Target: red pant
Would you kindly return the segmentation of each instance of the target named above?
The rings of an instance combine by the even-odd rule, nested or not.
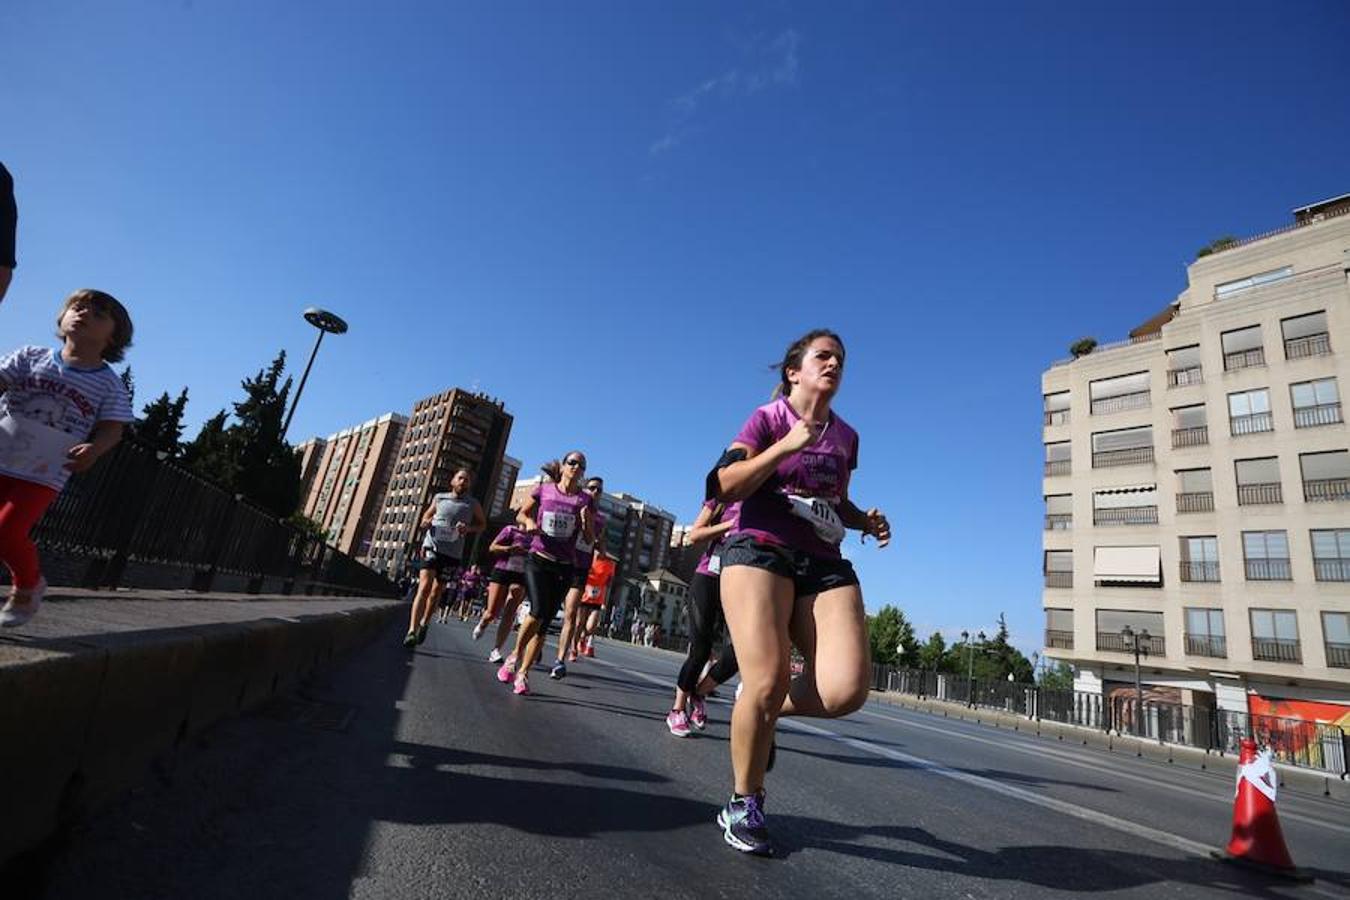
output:
[[[0,558],[10,571],[13,584],[22,590],[34,587],[41,580],[41,570],[36,546],[29,536],[32,529],[59,493],[51,487],[0,474]]]

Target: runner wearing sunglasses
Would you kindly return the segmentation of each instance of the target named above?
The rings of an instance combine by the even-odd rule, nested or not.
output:
[[[514,656],[514,666],[505,663],[498,671],[497,678],[504,683],[514,682],[514,694],[529,694],[528,671],[541,654],[546,632],[564,599],[573,578],[577,540],[579,533],[594,543],[594,497],[583,490],[581,481],[586,465],[584,453],[573,451],[564,456],[559,467],[557,484],[543,480],[525,501],[517,517],[521,528],[533,537],[525,568],[525,582],[532,610],[519,629]]]

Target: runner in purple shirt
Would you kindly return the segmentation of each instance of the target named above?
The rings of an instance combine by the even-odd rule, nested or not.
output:
[[[574,552],[574,571],[564,603],[564,618],[559,640],[556,670],[561,666],[562,675],[566,674],[565,662],[575,662],[578,658],[576,642],[583,630],[581,601],[590,569],[595,557],[596,541],[589,541],[579,534]],[[586,479],[584,491],[593,498],[596,508],[594,515],[594,531],[598,539],[603,535],[604,518],[598,511],[599,500],[603,493],[603,478],[592,476]]]
[[[473,632],[474,639],[478,640],[493,621],[500,619],[495,642],[488,658],[491,663],[500,663],[502,659],[500,649],[514,623],[515,612],[524,596],[524,576],[525,560],[531,541],[530,537],[515,525],[508,525],[500,530],[489,546],[489,552],[495,560],[489,576],[487,605]]]
[[[878,509],[863,511],[849,499],[849,478],[858,461],[858,434],[830,408],[842,380],[845,356],[842,340],[833,332],[816,329],[790,344],[779,367],[781,382],[774,401],[754,411],[709,478],[709,490],[724,503],[742,502],[738,524],[721,549],[722,604],[736,649],[743,689],[733,709],[731,738],[735,793],[716,818],[728,844],[744,852],[772,856],[773,848],[763,817],[763,780],[770,763],[775,723],[779,716],[840,717],[858,709],[866,699],[870,674],[869,645],[860,585],[852,566],[838,551],[847,528],[875,537],[882,548],[890,542],[890,524]],[[803,675],[790,681],[790,656],[794,643],[806,662]]]
[[[704,697],[739,671],[734,650],[729,641],[719,658],[706,675],[702,674],[711,654],[714,639],[721,628],[722,610],[720,593],[721,547],[724,537],[736,524],[740,503],[728,505],[716,500],[707,500],[685,538],[691,546],[707,541],[707,546],[696,568],[687,598],[690,627],[690,642],[686,659],[678,675],[673,706],[666,718],[667,727],[675,737],[688,737],[693,729],[704,731],[707,721]]]
[[[582,489],[582,479],[586,466],[586,457],[579,451],[571,451],[545,471],[557,471],[557,481],[543,480],[524,503],[517,517],[521,528],[533,537],[524,576],[532,610],[518,632],[513,665],[503,664],[496,676],[504,683],[514,682],[514,694],[529,694],[528,671],[541,654],[546,630],[556,615],[571,582],[575,560],[575,544],[579,533],[594,542],[594,498]],[[556,664],[550,675],[556,679],[566,674]]]

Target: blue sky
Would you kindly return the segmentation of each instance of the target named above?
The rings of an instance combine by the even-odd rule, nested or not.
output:
[[[628,490],[692,518],[707,465],[775,383],[768,368],[795,334],[823,324],[843,333],[850,357],[837,409],[862,433],[856,500],[886,509],[899,532],[890,550],[848,542],[871,608],[897,602],[922,631],[992,628],[1002,610],[1025,650],[1040,646],[1040,371],[1080,335],[1116,340],[1176,296],[1195,249],[1223,233],[1248,234],[1285,224],[1291,207],[1350,190],[1350,69],[1343,50],[1350,14],[1346,3],[746,3],[442,3],[9,0],[0,7],[0,158],[15,172],[21,206],[20,267],[0,315],[6,345],[45,341],[60,298],[79,285],[108,289],[128,303],[138,328],[132,362],[141,400],[189,385],[191,428],[238,396],[238,381],[285,348],[299,367],[313,338],[299,311],[318,303],[347,317],[352,332],[326,342],[291,431],[293,439],[332,432],[452,385],[477,386],[504,399],[517,420],[509,451],[530,465],[578,446],[613,488]]]

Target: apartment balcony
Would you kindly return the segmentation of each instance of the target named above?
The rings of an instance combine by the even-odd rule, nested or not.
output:
[[[1172,445],[1174,449],[1207,445],[1209,442],[1207,425],[1176,429],[1172,430]]]
[[[1044,574],[1044,583],[1047,588],[1073,588],[1073,573],[1068,571],[1051,571]]]
[[[1182,560],[1180,564],[1180,579],[1184,582],[1212,582],[1216,583],[1220,581],[1220,569],[1218,561],[1194,561]]]
[[[1071,460],[1055,460],[1053,461],[1046,461],[1044,474],[1048,477],[1070,475],[1071,473]]]
[[[1304,499],[1308,502],[1330,502],[1350,500],[1350,479],[1342,478],[1305,480],[1303,484]]]
[[[1224,371],[1235,371],[1247,368],[1266,366],[1263,347],[1239,351],[1224,354]]]
[[[1249,559],[1245,561],[1245,571],[1246,579],[1250,581],[1292,581],[1291,567],[1289,559],[1269,558],[1271,559]]]
[[[1167,375],[1168,387],[1180,387],[1203,384],[1203,372],[1201,367],[1197,366],[1188,368],[1168,370]]]
[[[1176,497],[1178,513],[1187,513],[1210,512],[1214,510],[1213,492],[1190,492],[1188,493],[1178,493]]]
[[[1091,404],[1091,415],[1103,415],[1145,408],[1150,406],[1150,391],[1141,391],[1093,400]]]
[[[1335,559],[1314,559],[1314,568],[1315,580],[1322,582],[1350,582],[1350,559],[1333,558]]]
[[[1126,644],[1124,637],[1119,632],[1097,632],[1096,641],[1096,649],[1099,651],[1125,653],[1133,656],[1134,648]],[[1165,640],[1162,636],[1151,636],[1143,643],[1142,648],[1147,650],[1148,655],[1153,656],[1165,657]]]
[[[1101,451],[1094,451],[1092,455],[1092,468],[1102,468],[1141,464],[1150,464],[1154,462],[1154,451],[1153,446],[1115,450]]]
[[[1074,637],[1072,631],[1046,629],[1045,634],[1045,647],[1049,648],[1068,649],[1074,649]]]
[[[1227,657],[1226,648],[1226,638],[1221,635],[1194,635],[1186,634],[1185,639],[1187,655],[1222,659]]]
[[[1283,503],[1282,494],[1282,484],[1277,483],[1268,483],[1238,484],[1237,489],[1238,506],[1256,505],[1271,505]]]
[[[1301,654],[1300,643],[1299,639],[1266,638],[1252,637],[1252,652],[1254,660],[1289,663],[1301,663]]]
[[[1230,417],[1230,431],[1233,436],[1240,436],[1273,431],[1273,416],[1269,411],[1247,415]]]
[[[1343,421],[1341,404],[1338,402],[1304,407],[1295,407],[1293,411],[1294,417],[1294,424],[1296,428],[1307,428],[1338,424]]]
[[[1045,521],[1044,530],[1049,531],[1063,531],[1072,529],[1072,514],[1045,514]]]
[[[1325,645],[1326,657],[1328,667],[1345,668],[1350,668],[1350,644],[1344,643],[1327,642]]]
[[[1064,409],[1062,410],[1044,411],[1044,426],[1051,426],[1068,425],[1070,422],[1070,410]]]
[[[1125,526],[1154,525],[1158,524],[1158,512],[1156,506],[1138,506],[1130,507],[1099,509],[1093,511],[1093,524],[1097,526]]]
[[[1332,352],[1328,333],[1320,333],[1298,338],[1286,339],[1284,343],[1286,359],[1291,360],[1328,355]]]

